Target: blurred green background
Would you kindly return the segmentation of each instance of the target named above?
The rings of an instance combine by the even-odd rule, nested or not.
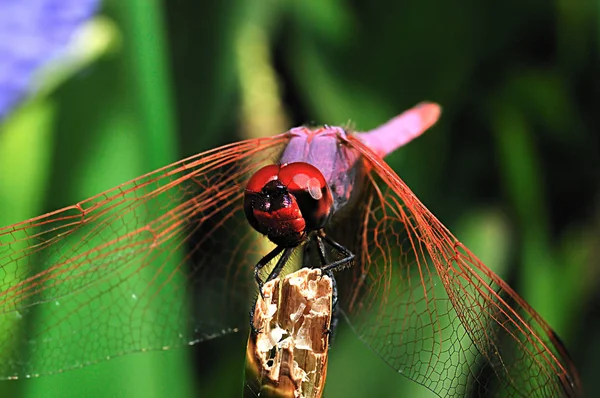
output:
[[[10,224],[78,201],[178,159],[249,136],[271,135],[303,123],[352,124],[362,131],[372,128],[424,99],[438,102],[445,108],[438,126],[388,159],[398,174],[425,204],[463,242],[532,304],[563,339],[582,375],[586,396],[600,395],[600,294],[600,154],[599,3],[582,0],[481,2],[477,0],[446,2],[429,0],[394,2],[295,0],[266,1],[234,0],[215,2],[132,0],[107,0],[98,16],[87,25],[79,43],[80,59],[47,73],[45,89],[25,102],[0,125],[0,225]],[[130,355],[63,374],[0,384],[0,396],[47,397],[168,397],[241,395],[246,333],[238,333],[182,349]],[[398,375],[362,344],[343,323],[331,352],[326,397],[396,396],[431,397],[432,393]]]

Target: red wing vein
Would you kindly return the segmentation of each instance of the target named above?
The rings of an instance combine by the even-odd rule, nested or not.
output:
[[[348,143],[362,154],[371,178],[367,179],[373,192],[373,202],[360,210],[369,218],[360,232],[362,240],[369,242],[360,258],[365,262],[355,274],[369,270],[366,284],[357,284],[350,294],[353,300],[346,314],[360,337],[392,367],[442,396],[463,396],[483,391],[492,396],[574,396],[579,387],[571,384],[579,380],[572,365],[547,325],[531,307],[489,269],[478,260],[427,210],[389,167],[363,144],[351,137]]]

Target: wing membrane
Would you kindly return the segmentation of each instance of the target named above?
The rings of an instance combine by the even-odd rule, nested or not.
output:
[[[250,283],[243,283],[251,274],[253,263],[263,251],[255,239],[257,234],[247,228],[241,207],[245,180],[259,167],[276,160],[287,139],[284,135],[271,138],[244,141],[206,152],[163,168],[72,206],[17,224],[0,229],[0,378],[12,378],[51,373],[100,361],[130,352],[156,349],[189,344],[231,331],[247,322],[246,316],[235,317],[230,308],[246,313],[251,301]]]
[[[340,234],[338,238],[357,250],[358,262],[352,270],[351,288],[341,303],[349,320],[360,337],[393,368],[443,397],[464,396],[540,397],[577,396],[579,392],[578,376],[563,347],[550,328],[530,306],[496,275],[483,264],[446,229],[420,202],[384,161],[356,139],[351,138],[349,144],[364,155],[366,165],[369,194],[358,212],[362,221],[350,234]]]

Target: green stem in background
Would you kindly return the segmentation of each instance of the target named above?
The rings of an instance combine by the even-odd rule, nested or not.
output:
[[[124,34],[128,39],[125,45],[125,50],[129,57],[130,64],[130,77],[134,85],[135,100],[138,105],[143,129],[144,139],[139,141],[146,145],[144,152],[148,154],[148,171],[161,167],[177,159],[176,127],[170,73],[167,60],[169,53],[166,43],[162,11],[157,0],[132,0],[115,3],[123,19]]]
[[[501,175],[504,182],[506,191],[515,210],[520,232],[518,245],[521,249],[518,265],[519,282],[516,288],[521,294],[557,332],[570,329],[567,324],[568,315],[572,308],[565,304],[574,296],[577,288],[576,279],[572,277],[580,267],[575,264],[560,263],[562,257],[559,247],[554,247],[549,235],[549,223],[545,191],[541,169],[541,161],[538,157],[532,130],[523,114],[519,112],[519,108],[510,100],[511,105],[500,103],[496,107],[493,123]]]
[[[178,159],[174,98],[172,90],[172,75],[167,61],[170,55],[166,40],[164,21],[164,12],[160,2],[153,0],[131,0],[112,4],[121,21],[125,37],[124,52],[126,57],[125,68],[131,87],[131,99],[138,117],[137,124],[138,141],[142,146],[141,151],[144,170],[150,171],[164,166]],[[131,376],[135,378],[135,385],[146,386],[136,396],[152,395],[165,388],[169,388],[176,395],[192,396],[193,386],[191,367],[188,356],[189,352],[185,350],[176,350],[168,355],[149,356],[143,353],[144,358],[139,358],[141,366],[136,369],[131,369]],[[158,276],[159,280],[169,276],[170,270],[180,265],[182,258],[182,253],[173,253],[166,264],[159,257],[152,268],[144,271],[151,275],[158,269],[165,269]],[[167,294],[176,286],[184,285],[185,281],[175,281],[184,277],[178,273],[169,284],[165,285],[160,294]],[[151,308],[145,315],[164,321],[161,314],[164,308]],[[179,204],[174,202],[157,204],[161,209],[168,209]],[[154,214],[158,209],[147,209],[149,214]],[[174,328],[178,318],[172,313]],[[151,334],[155,331],[143,331]],[[180,303],[184,308],[186,303]]]

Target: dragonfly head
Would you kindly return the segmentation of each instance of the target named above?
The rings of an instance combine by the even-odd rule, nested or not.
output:
[[[301,243],[306,237],[309,232],[323,228],[331,216],[333,204],[332,194],[322,174],[316,167],[304,162],[297,162],[287,164],[265,166],[254,174],[248,182],[245,193],[244,208],[247,219],[253,228],[265,235],[276,244],[287,247],[294,247]]]

